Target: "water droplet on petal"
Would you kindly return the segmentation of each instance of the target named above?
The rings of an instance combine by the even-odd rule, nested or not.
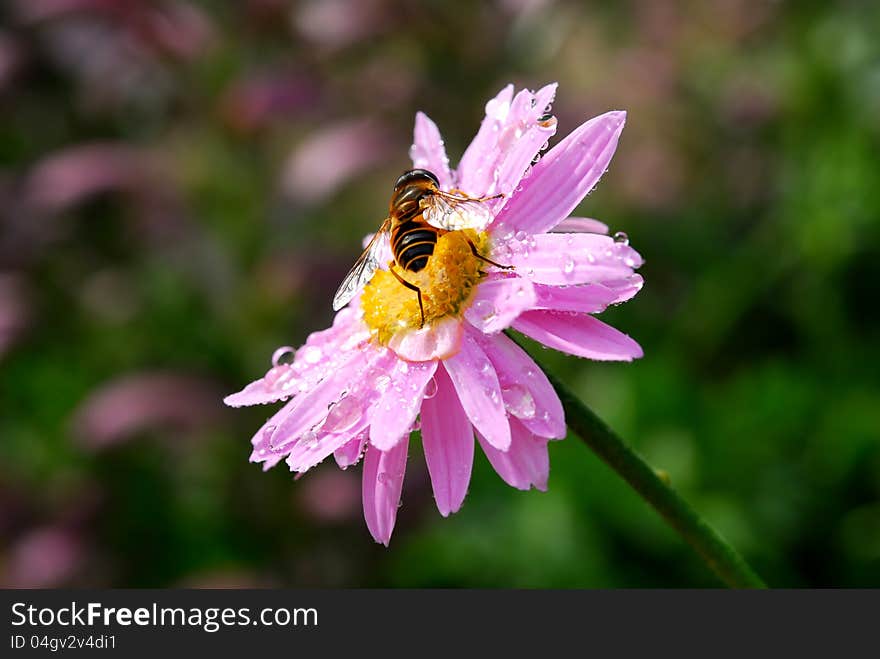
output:
[[[263,431],[263,439],[268,442],[269,441],[277,426],[273,424],[270,424],[265,427]]]
[[[323,354],[320,348],[313,346],[306,346],[303,350],[303,357],[306,362],[310,364],[316,364],[322,360]]]
[[[380,374],[375,378],[374,382],[374,386],[380,393],[385,391],[388,387],[391,381],[391,377],[385,374]]]
[[[268,391],[272,390],[280,378],[288,373],[290,369],[289,365],[281,365],[279,366],[275,366],[268,371],[263,378],[265,389]]]
[[[426,399],[430,399],[437,395],[438,387],[436,380],[432,375],[425,388],[424,397]]]
[[[494,319],[497,315],[497,311],[494,305],[488,300],[478,300],[473,307],[474,311],[479,318],[488,323]]]
[[[295,350],[289,346],[284,346],[275,350],[272,356],[272,364],[274,368],[282,365],[288,365],[294,362]]]
[[[616,243],[627,245],[629,244],[629,240],[628,236],[625,232],[619,231],[614,234],[613,238]]]
[[[377,479],[378,483],[383,484],[388,480],[388,475],[384,472],[379,472],[377,475]]]
[[[508,387],[502,388],[502,397],[505,403],[505,407],[510,414],[521,419],[530,419],[534,418],[536,410],[535,402],[530,391],[521,385],[514,384]]]
[[[312,446],[318,443],[318,436],[314,428],[312,428],[301,436],[300,441],[307,446]]]
[[[566,275],[570,275],[574,272],[575,266],[574,260],[570,254],[565,254],[563,257],[563,273]]]
[[[361,402],[352,396],[345,396],[331,406],[321,428],[322,432],[336,433],[340,433],[349,429],[353,426],[361,419],[363,410]]]

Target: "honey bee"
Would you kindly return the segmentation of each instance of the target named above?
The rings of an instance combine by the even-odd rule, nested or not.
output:
[[[402,285],[417,293],[422,326],[425,320],[421,289],[408,281],[394,267],[399,267],[402,271],[416,273],[425,268],[433,254],[439,236],[448,232],[466,229],[484,230],[493,217],[486,202],[504,196],[471,197],[458,190],[447,192],[440,189],[437,177],[431,172],[424,169],[413,169],[402,174],[394,185],[388,215],[339,287],[333,299],[333,310],[337,311],[346,305],[371,279],[380,265],[381,256],[389,242],[393,259],[388,265],[390,271]],[[472,254],[482,261],[501,268],[510,269],[481,255],[474,244],[468,240]]]

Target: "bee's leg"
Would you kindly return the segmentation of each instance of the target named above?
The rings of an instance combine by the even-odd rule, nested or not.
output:
[[[421,316],[420,329],[424,326],[425,318],[424,312],[421,292],[420,288],[407,281],[401,276],[398,274],[392,265],[389,270],[400,283],[407,288],[416,292]]]
[[[502,192],[491,196],[473,197],[462,191],[456,188],[447,192],[438,190],[437,193],[444,197],[459,201],[465,201],[463,200],[483,202],[501,198],[505,196]]]
[[[480,260],[495,266],[499,268],[507,270],[511,270],[515,269],[513,265],[503,265],[496,262],[481,255],[472,241],[469,238],[467,241],[471,251],[474,256]]]

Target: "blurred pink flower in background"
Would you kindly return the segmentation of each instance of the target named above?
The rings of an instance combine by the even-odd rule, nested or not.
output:
[[[303,2],[295,9],[295,23],[298,30],[307,40],[328,51],[340,49],[351,45],[377,33],[386,22],[390,11],[388,5],[380,0],[323,0],[319,2]]]
[[[191,431],[203,429],[207,425],[218,421],[224,410],[216,403],[218,387],[214,382],[191,375],[170,373],[138,373],[117,378],[103,385],[80,404],[73,417],[73,430],[82,444],[93,449],[99,449],[130,438],[138,433],[159,429],[168,429],[185,434]]]
[[[276,120],[289,120],[298,113],[307,110],[314,112],[319,105],[318,83],[310,77],[303,74],[278,72],[274,72],[244,77],[232,83],[221,98],[221,111],[227,122],[236,129],[245,132],[257,130]]]
[[[304,473],[332,454],[343,469],[363,459],[362,494],[365,519],[375,541],[388,545],[396,521],[411,431],[419,427],[437,507],[444,517],[460,509],[469,485],[474,451],[474,435],[498,474],[513,487],[546,489],[549,472],[548,441],[566,436],[562,405],[546,377],[526,353],[501,332],[511,326],[547,346],[585,358],[629,361],[643,354],[635,341],[593,317],[610,305],[627,301],[641,289],[643,279],[633,272],[642,262],[624,234],[604,235],[605,225],[585,218],[570,218],[569,225],[603,233],[551,233],[593,188],[610,163],[626,118],[624,112],[609,112],[584,123],[542,158],[540,153],[556,131],[556,120],[548,111],[555,94],[555,83],[534,92],[507,87],[486,104],[486,117],[456,170],[451,170],[438,127],[423,113],[417,115],[411,156],[415,167],[430,170],[443,190],[459,189],[473,198],[501,194],[485,202],[489,211],[484,250],[493,261],[514,266],[514,270],[476,274],[486,267],[463,247],[459,258],[441,248],[463,234],[453,230],[439,239],[432,258],[442,264],[442,275],[428,281],[427,297],[465,296],[458,306],[410,326],[404,316],[393,316],[382,326],[382,312],[396,295],[413,295],[379,269],[361,295],[337,314],[331,329],[312,334],[301,349],[278,348],[268,374],[224,400],[234,406],[288,401],[254,436],[252,459],[268,469],[285,459],[292,471]],[[346,162],[333,148],[337,139],[316,139],[302,165],[323,154],[326,163]]]
[[[132,192],[149,185],[155,177],[144,152],[124,144],[108,143],[91,143],[78,145],[49,155],[33,167],[25,182],[24,197],[28,205],[41,212],[58,213],[93,196],[110,191]]]
[[[347,182],[376,164],[386,161],[395,147],[387,129],[371,119],[355,119],[336,124],[318,131],[299,145],[290,156],[283,170],[281,183],[283,189],[291,198],[306,203],[315,203],[326,198]]]
[[[213,38],[215,30],[207,14],[191,3],[183,2],[156,2],[149,0],[16,0],[14,4],[18,18],[25,23],[41,23],[68,19],[77,20],[86,19],[101,20],[117,29],[125,30],[128,36],[147,46],[170,55],[186,59],[193,57],[202,52]]]
[[[62,527],[49,525],[33,529],[18,538],[11,547],[2,568],[4,586],[14,588],[48,588],[62,586],[78,572],[85,556],[81,538],[75,533]]]
[[[321,469],[304,481],[298,490],[297,500],[300,507],[315,520],[325,523],[337,523],[349,520],[357,515],[360,507],[360,484],[355,475],[347,472],[329,469]]]
[[[4,91],[11,83],[21,66],[24,56],[22,49],[17,41],[9,34],[5,32],[0,32],[0,92]]]
[[[27,286],[23,276],[13,273],[0,273],[0,358],[6,353],[16,340],[20,338],[31,322],[31,307],[27,293]]]

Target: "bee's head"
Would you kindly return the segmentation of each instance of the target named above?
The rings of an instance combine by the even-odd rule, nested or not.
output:
[[[403,173],[397,180],[394,186],[394,190],[399,190],[404,187],[412,185],[422,185],[430,183],[439,188],[439,179],[431,172],[424,169],[413,169]]]

